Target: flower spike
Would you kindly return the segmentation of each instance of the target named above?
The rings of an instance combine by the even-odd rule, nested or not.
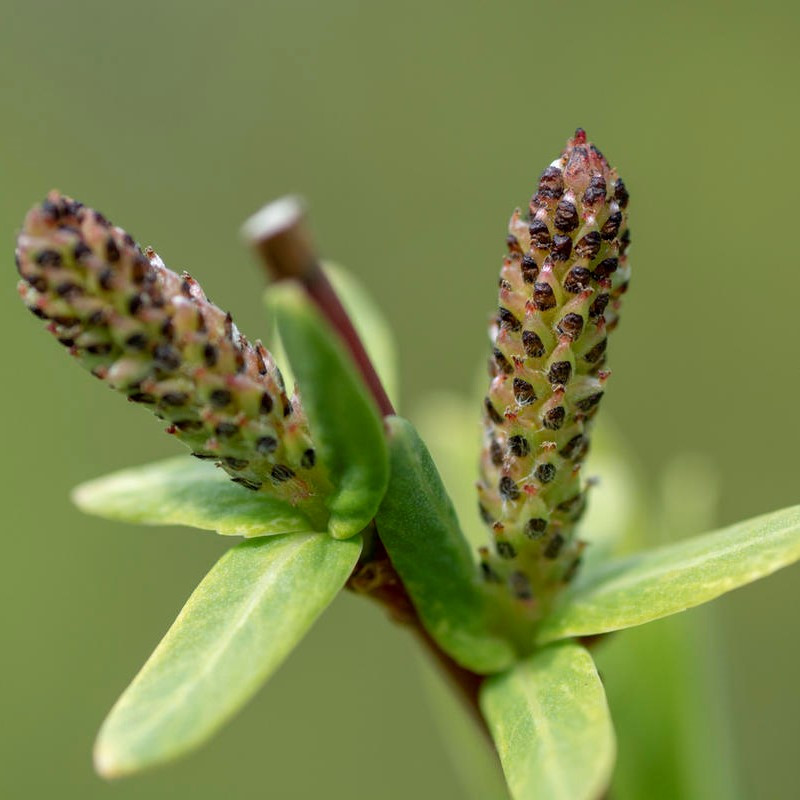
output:
[[[153,249],[141,250],[130,235],[97,212],[54,191],[28,214],[17,242],[16,261],[21,278],[18,288],[25,304],[37,316],[48,322],[48,330],[96,377],[169,423],[166,430],[186,444],[197,458],[215,461],[238,483],[251,490],[268,492],[296,503],[326,494],[330,487],[319,465],[298,397],[288,398],[280,370],[260,342],[249,343],[226,313],[210,302],[195,279],[169,271]]]
[[[584,544],[575,538],[572,531],[586,504],[586,487],[581,484],[580,468],[589,448],[589,431],[610,373],[605,369],[607,336],[617,325],[621,296],[628,286],[629,272],[626,253],[630,240],[627,223],[628,191],[604,157],[579,128],[562,153],[542,174],[527,215],[515,210],[509,225],[508,250],[501,269],[498,312],[491,325],[492,353],[489,365],[491,381],[484,403],[484,439],[478,488],[481,515],[491,532],[492,547],[481,549],[483,574],[491,582],[503,584],[538,617],[545,611],[553,594],[576,574]]]

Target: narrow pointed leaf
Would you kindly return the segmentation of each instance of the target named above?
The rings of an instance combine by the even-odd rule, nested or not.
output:
[[[479,673],[495,672],[508,667],[515,659],[515,652],[510,642],[491,629],[488,600],[468,543],[459,528],[455,512],[427,449],[410,423],[398,417],[388,418],[391,477],[387,492],[376,519],[380,536],[427,630],[444,650],[460,664]]]
[[[615,758],[615,738],[603,687],[590,655],[583,647],[573,643],[562,643],[543,649],[503,674],[490,677],[483,685],[480,698],[481,707],[495,743],[512,797],[516,800],[599,800],[609,782]]]
[[[609,562],[578,582],[549,617],[544,620],[538,634],[538,641],[542,643],[564,638],[596,634],[638,625],[691,608],[767,575],[800,559],[800,505],[742,522],[718,531]]]
[[[298,509],[285,501],[261,492],[254,492],[232,482],[227,474],[207,463],[181,456],[113,473],[78,486],[73,492],[73,501],[84,512],[109,519],[151,525],[183,525],[246,537],[311,530],[311,523]]]
[[[158,647],[109,714],[100,731],[94,752],[97,771],[108,778],[126,775],[169,760],[201,744],[241,706],[278,667],[344,585],[361,552],[360,537],[340,542],[323,533],[289,535],[246,541],[228,551],[201,582]]]
[[[329,530],[334,537],[345,538],[359,532],[371,521],[384,494],[388,480],[388,457],[382,422],[377,407],[368,393],[354,364],[333,332],[299,289],[293,285],[279,284],[270,289],[268,297],[277,318],[279,331],[296,376],[319,457],[328,470],[335,487],[327,502],[330,513]]]

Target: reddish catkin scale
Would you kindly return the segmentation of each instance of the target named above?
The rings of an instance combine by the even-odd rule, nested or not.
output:
[[[153,249],[141,250],[127,233],[90,208],[54,192],[27,215],[17,243],[16,262],[21,278],[18,288],[25,304],[36,316],[48,322],[48,330],[95,376],[168,423],[166,430],[187,445],[197,458],[216,462],[237,483],[253,491],[264,491],[297,503],[327,494],[329,485],[318,463],[299,399],[289,399],[279,370],[260,342],[250,343],[238,330],[230,315],[209,302],[199,284],[187,274],[179,275],[167,269]]]
[[[591,421],[598,408],[609,372],[604,369],[608,334],[617,324],[621,297],[629,281],[627,209],[629,193],[613,168],[580,128],[568,142],[561,156],[543,171],[526,216],[515,210],[509,226],[509,240],[514,242],[503,262],[498,311],[489,333],[492,340],[491,382],[483,406],[484,444],[478,488],[481,515],[491,533],[491,546],[480,550],[482,571],[488,582],[504,587],[536,617],[544,611],[555,593],[576,574],[584,545],[574,537],[574,527],[585,506],[586,487],[581,484],[580,467],[588,452]]]

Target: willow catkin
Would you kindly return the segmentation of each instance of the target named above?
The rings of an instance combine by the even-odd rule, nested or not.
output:
[[[20,276],[19,291],[29,310],[49,323],[47,328],[87,370],[105,383],[168,422],[167,431],[186,444],[197,458],[212,460],[245,488],[271,493],[295,503],[317,502],[330,488],[319,465],[299,400],[287,396],[281,373],[261,342],[250,343],[238,330],[230,316],[209,301],[198,283],[186,273],[179,275],[166,268],[158,255],[150,249],[143,252],[130,235],[94,210],[55,192],[29,212],[17,241],[16,262]]]
[[[498,311],[491,325],[490,383],[483,410],[484,434],[478,490],[481,515],[491,532],[492,546],[481,550],[483,574],[489,582],[507,585],[513,596],[534,609],[547,603],[552,594],[575,574],[583,545],[574,535],[574,527],[586,504],[586,488],[579,471],[588,450],[590,426],[604,392],[607,336],[617,325],[621,296],[627,288],[629,276],[626,252],[630,239],[627,224],[628,192],[614,170],[579,128],[560,157],[543,172],[526,216],[516,210],[509,223],[508,252],[501,269]]]

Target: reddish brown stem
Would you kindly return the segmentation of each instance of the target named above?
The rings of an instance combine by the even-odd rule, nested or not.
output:
[[[394,409],[349,316],[321,267],[304,220],[304,206],[298,199],[289,197],[271,203],[251,218],[244,226],[244,235],[253,246],[273,280],[295,279],[300,282],[309,296],[339,335],[354,359],[366,385],[384,417],[395,414]],[[483,677],[462,667],[440,648],[423,626],[404,586],[379,538],[379,531],[370,553],[359,564],[348,582],[348,588],[381,604],[394,620],[409,627],[440,668],[445,677],[462,699],[468,711],[488,737],[488,732],[478,704],[478,695]]]
[[[354,326],[335,291],[321,268],[305,223],[303,204],[296,198],[287,197],[270,204],[255,215],[245,224],[244,233],[256,249],[273,280],[295,279],[301,283],[309,296],[334,329],[338,332],[356,364],[383,417],[393,415],[395,411]]]

